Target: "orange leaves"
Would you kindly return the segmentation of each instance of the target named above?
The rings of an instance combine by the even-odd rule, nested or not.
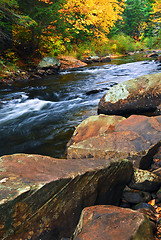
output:
[[[155,204],[155,199],[152,199],[152,200],[147,203],[151,205],[154,206]]]

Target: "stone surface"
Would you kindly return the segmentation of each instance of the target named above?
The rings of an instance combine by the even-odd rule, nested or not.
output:
[[[84,62],[88,64],[96,62],[111,62],[111,57],[109,56],[100,57],[96,56],[91,56],[87,57],[85,60],[84,58]]]
[[[89,206],[96,204],[118,204],[124,187],[130,181],[133,170],[132,165],[128,160],[118,161],[106,161],[102,159],[88,159],[78,160],[56,159],[46,156],[22,154],[17,154],[0,157],[0,239],[15,240],[26,239],[59,240],[63,237],[70,237],[76,226],[83,208]]]
[[[139,212],[128,209],[121,208],[113,206],[94,206],[86,208],[82,211],[81,217],[73,237],[73,240],[116,240],[120,239],[121,240],[150,240],[154,239],[151,226],[150,221],[147,216]]]
[[[150,193],[137,190],[131,189],[127,187],[126,187],[123,192],[122,199],[126,200],[128,202],[133,204],[137,204],[141,202],[149,202],[151,200],[151,196]]]
[[[49,57],[44,57],[40,62],[38,65],[38,68],[43,68],[41,69],[46,68],[55,67],[53,68],[57,67],[60,67],[60,63],[58,59],[53,57],[47,56]]]
[[[161,104],[161,73],[157,73],[155,74],[147,75],[136,78],[119,84],[111,88],[101,99],[99,103],[98,110],[99,115],[101,113],[111,115],[117,114],[118,115],[138,114],[141,113],[154,112],[157,108],[157,106]]]
[[[134,172],[131,181],[128,186],[131,188],[135,189],[149,192],[153,192],[157,190],[161,187],[161,177],[160,177],[153,173],[146,170],[136,169],[134,169]]]
[[[67,154],[67,158],[91,158],[114,159],[130,159],[136,167],[146,169],[150,166],[154,155],[161,144],[161,116],[151,117],[141,116],[137,115],[133,115],[128,118],[111,125],[105,124],[101,128],[101,124],[97,124],[93,121],[88,121],[88,119],[78,126],[71,140],[68,145]],[[101,118],[104,119],[104,117]]]
[[[108,116],[101,114],[97,116],[92,116],[86,119],[80,123],[74,132],[72,137],[68,144],[68,146],[69,146],[74,143],[75,144],[81,141],[83,141],[91,137],[97,136],[100,135],[100,136],[105,134],[105,133],[113,131],[114,128],[117,123],[125,119],[124,117],[118,116]]]
[[[87,64],[79,60],[69,56],[61,56],[60,55],[59,60],[61,64],[61,65],[60,69],[63,70],[73,68],[83,67],[87,65]]]

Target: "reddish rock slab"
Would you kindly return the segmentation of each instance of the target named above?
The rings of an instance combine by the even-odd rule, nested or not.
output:
[[[72,160],[62,159],[56,159],[46,156],[26,154],[14,154],[0,157],[0,239],[13,240],[39,240],[37,239],[46,240],[59,240],[63,237],[70,237],[76,226],[83,208],[89,206],[96,204],[118,204],[124,187],[129,183],[133,172],[132,164],[128,160],[118,161],[105,161],[101,159],[76,159]]]
[[[161,116],[151,117],[144,116],[140,115],[133,115],[128,118],[121,121],[119,120],[116,124],[112,125],[105,125],[102,127],[93,122],[89,121],[89,125],[86,124],[86,128],[82,128],[78,126],[67,149],[67,158],[91,158],[114,159],[128,159],[132,161],[135,167],[143,169],[147,169],[151,164],[154,155],[161,144]],[[96,135],[93,133],[96,125]],[[84,130],[85,134],[81,134]],[[93,134],[87,134],[90,132]]]
[[[61,64],[61,65],[60,69],[63,70],[73,68],[83,67],[87,65],[86,63],[74,58],[70,56],[61,56],[60,58],[59,56],[59,60]]]
[[[157,110],[156,112],[157,106],[161,105],[161,73],[156,73],[158,74],[154,74],[142,76],[131,80],[120,83],[119,84],[114,86],[109,90],[107,92],[101,99],[99,103],[98,110],[99,115],[100,113],[110,115],[119,115],[140,114],[150,112],[155,112],[155,114],[157,114]],[[158,114],[160,114],[159,111]]]
[[[86,208],[82,211],[81,217],[78,224],[75,232],[72,239],[75,240],[119,240],[117,239],[124,240],[150,240],[154,239],[151,225],[150,221],[147,216],[139,212],[128,209],[121,208],[113,206],[94,206]]]
[[[109,116],[101,114],[99,115],[90,117],[81,122],[76,128],[71,139],[70,140],[67,146],[69,146],[73,144],[73,143],[75,144],[79,142],[95,136],[107,134],[107,132],[113,132],[114,129],[116,124],[126,118],[119,116]]]

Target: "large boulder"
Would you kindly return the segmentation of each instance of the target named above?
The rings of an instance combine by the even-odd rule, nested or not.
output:
[[[70,140],[67,146],[69,146],[74,143],[75,144],[81,141],[83,141],[91,137],[93,137],[99,135],[103,135],[109,131],[110,133],[114,129],[116,124],[126,118],[119,116],[108,116],[101,114],[97,116],[92,116],[86,119],[79,124],[76,128],[71,139]]]
[[[60,60],[61,68],[59,68],[63,70],[67,69],[76,68],[83,67],[87,65],[86,63],[74,58],[70,56],[63,56],[59,57],[59,62]]]
[[[98,110],[99,115],[101,113],[111,115],[117,114],[118,115],[139,114],[141,113],[154,112],[161,103],[161,73],[156,73],[158,74],[154,74],[142,76],[131,80],[120,83],[119,84],[114,86],[109,90],[107,92],[101,99],[99,103]]]
[[[114,206],[94,206],[86,208],[82,211],[81,217],[77,227],[73,235],[73,240],[119,240],[117,239],[124,240],[150,240],[154,239],[153,234],[152,227],[149,219],[143,214],[139,212],[133,210],[121,208]]]
[[[58,59],[53,57],[47,56],[49,57],[44,57],[40,62],[38,65],[38,68],[44,69],[49,68],[60,68],[60,63]]]
[[[69,143],[67,151],[67,158],[89,158],[114,159],[122,159],[126,158],[132,161],[135,167],[146,169],[150,166],[154,155],[161,144],[161,116],[152,117],[148,117],[140,115],[133,115],[128,118],[118,122],[116,125],[111,124],[110,127],[108,124],[102,127],[95,122],[91,122],[91,126],[85,125],[89,128],[84,128],[86,135],[82,134],[83,130],[78,126],[74,135]],[[93,134],[91,134],[92,130],[87,130],[93,128],[93,133],[96,125],[96,136]]]
[[[123,190],[126,184],[128,184],[131,178],[133,170],[132,165],[128,160],[116,161],[106,161],[102,159],[77,159],[73,160],[61,159],[55,159],[51,157],[36,155],[16,154],[14,155],[2,156],[0,159],[0,169],[1,173],[0,178],[0,239],[15,240],[26,239],[59,240],[63,237],[70,237],[76,226],[83,208],[89,206],[96,204],[118,204]]]

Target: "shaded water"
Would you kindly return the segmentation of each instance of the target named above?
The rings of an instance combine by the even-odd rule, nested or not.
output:
[[[41,80],[32,81],[28,83],[20,83],[9,89],[0,89],[0,155],[19,153],[34,153],[52,156],[55,157],[61,157],[65,150],[66,144],[70,138],[75,128],[81,121],[89,116],[97,114],[97,108],[100,98],[106,93],[108,88],[117,83],[143,75],[152,73],[161,72],[161,68],[158,63],[152,60],[147,60],[143,59],[138,56],[125,57],[116,59],[110,63],[93,65],[77,69],[64,71],[55,76],[47,77]]]

